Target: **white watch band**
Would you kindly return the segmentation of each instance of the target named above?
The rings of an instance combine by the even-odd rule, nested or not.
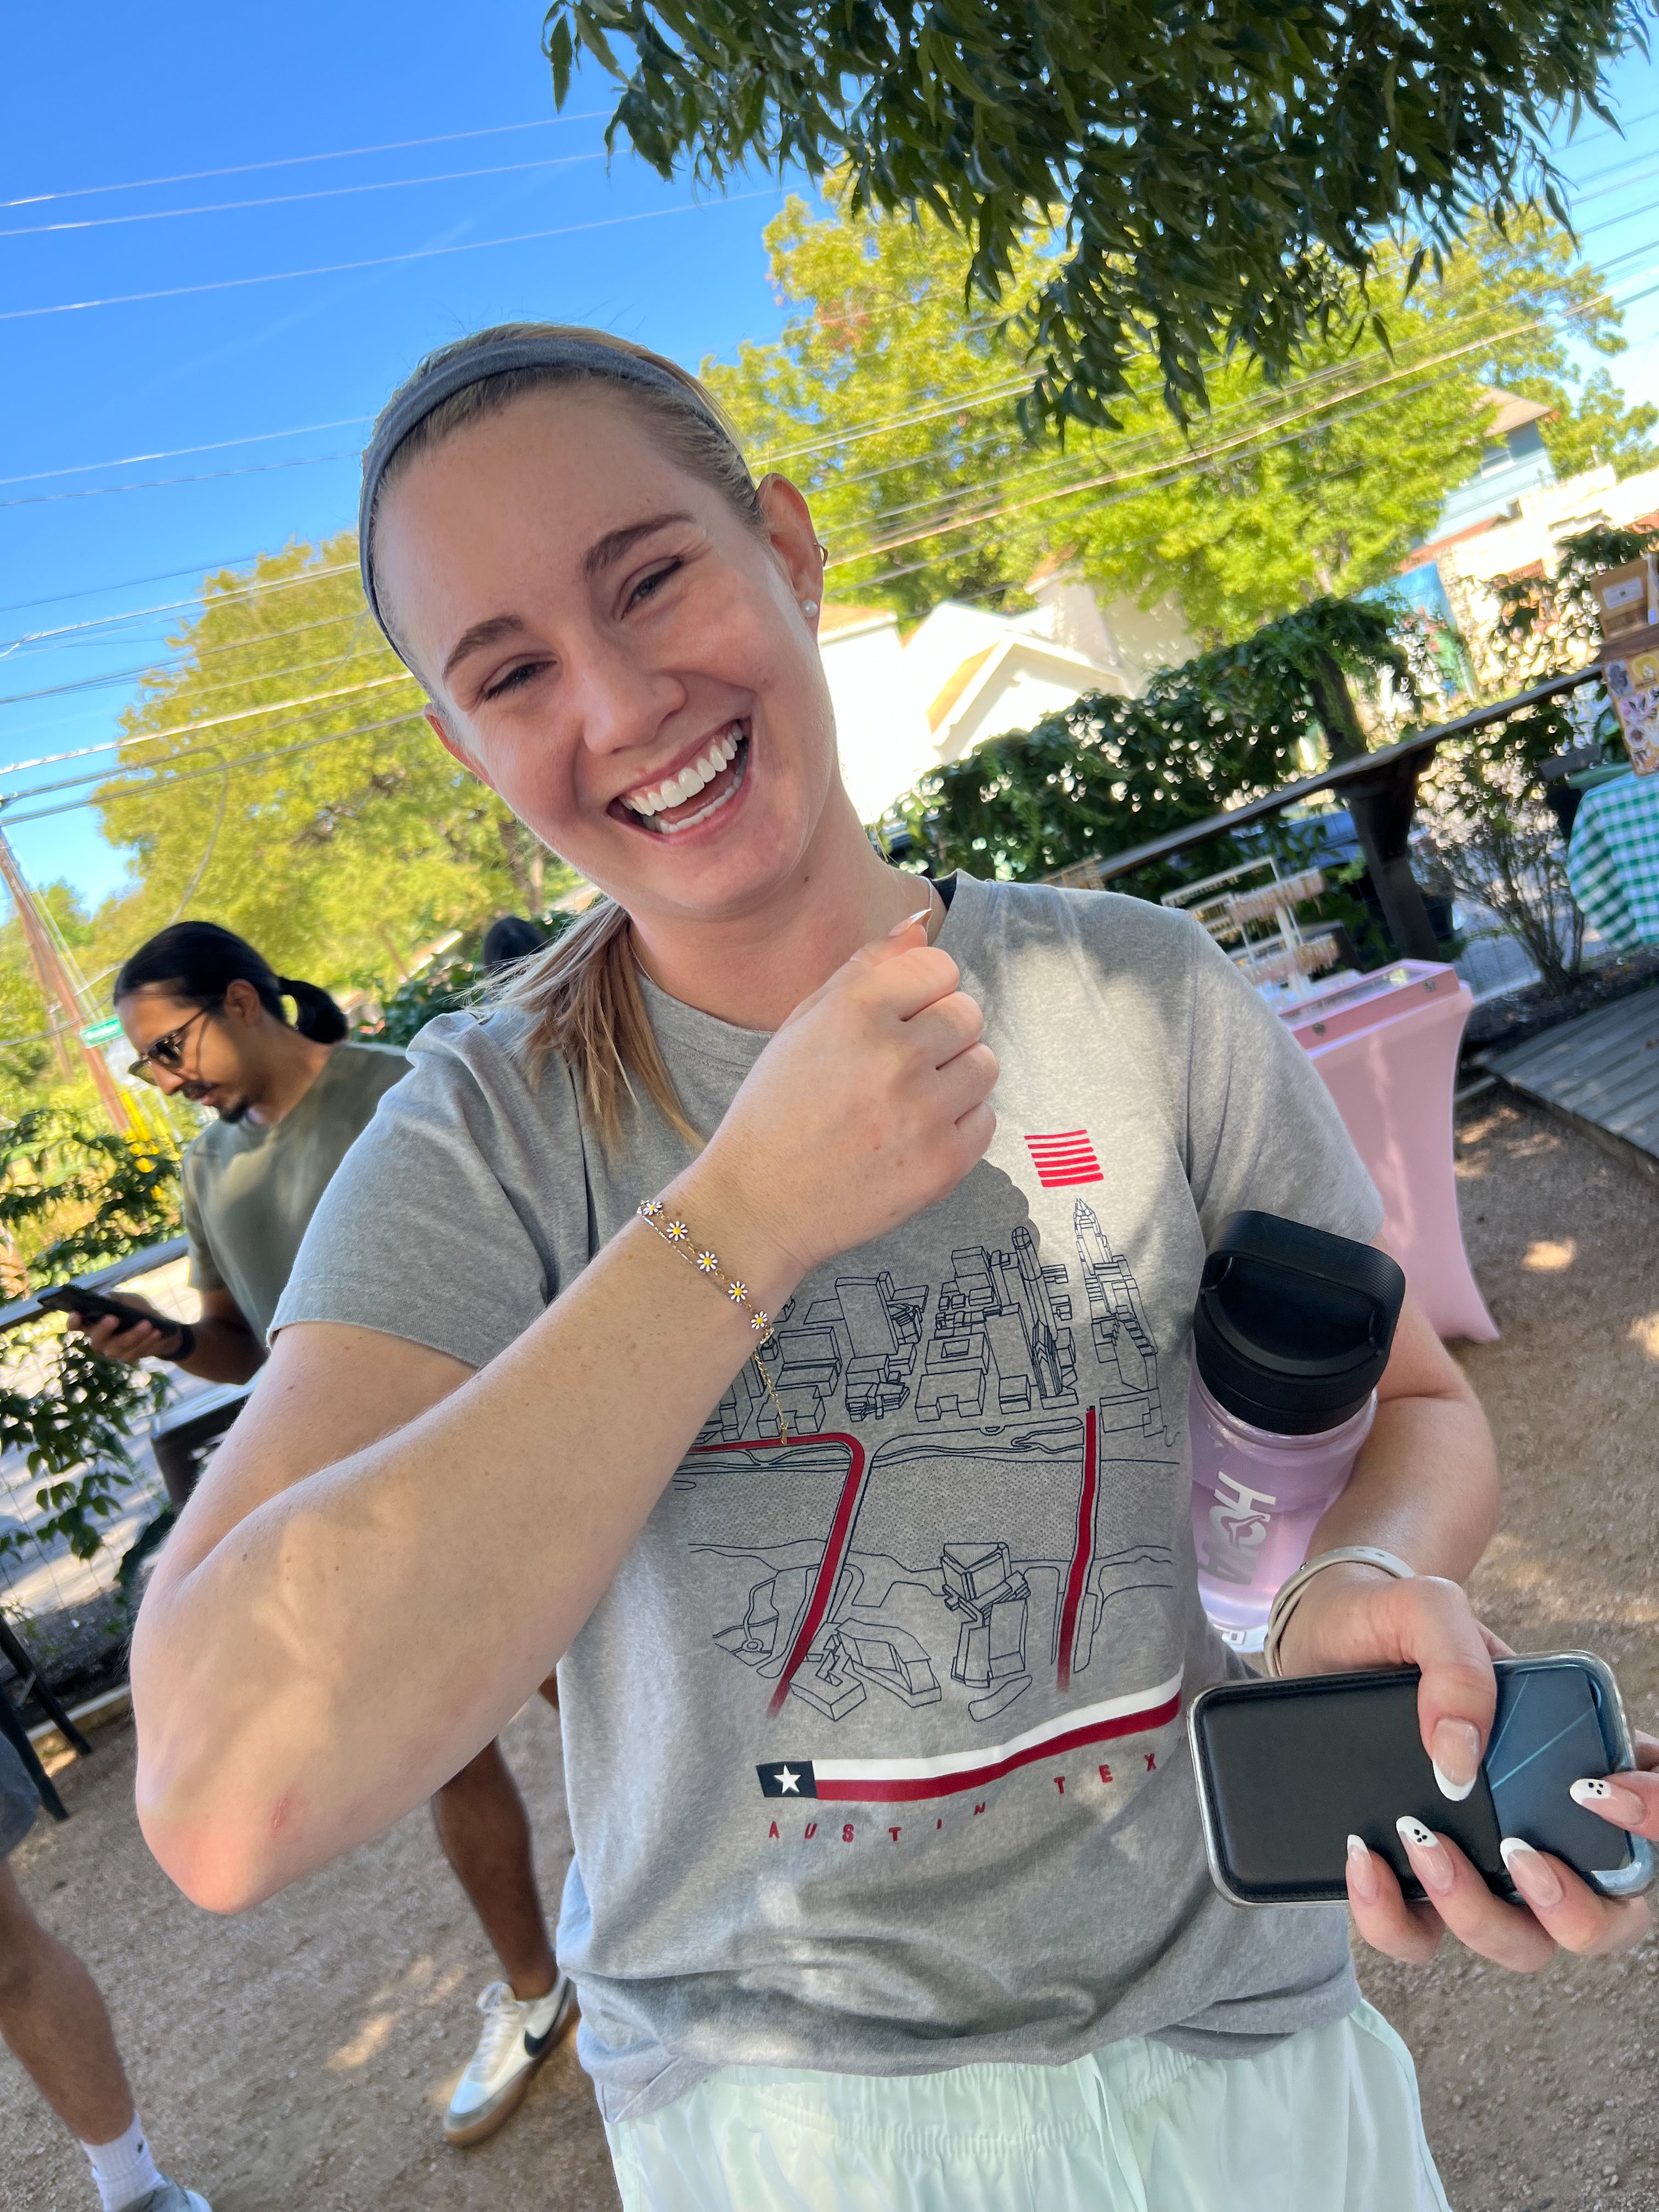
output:
[[[1352,1563],[1373,1567],[1395,1578],[1415,1579],[1415,1569],[1396,1555],[1378,1547],[1357,1545],[1334,1548],[1307,1560],[1281,1585],[1272,1603],[1263,1649],[1263,1663],[1269,1676],[1279,1678],[1279,1651],[1283,1635],[1308,1583],[1322,1570],[1337,1565]]]

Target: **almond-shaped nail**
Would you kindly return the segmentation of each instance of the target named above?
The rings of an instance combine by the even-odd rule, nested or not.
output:
[[[1408,1856],[1425,1890],[1434,1896],[1445,1896],[1455,1885],[1455,1872],[1449,1857],[1435,1834],[1422,1822],[1410,1816],[1401,1816],[1395,1822],[1396,1828],[1407,1849]]]
[[[1563,1888],[1552,1867],[1533,1846],[1519,1838],[1505,1838],[1500,1841],[1500,1850],[1507,1871],[1528,1903],[1546,1911],[1562,1902]]]
[[[1644,1809],[1642,1800],[1634,1792],[1607,1778],[1583,1778],[1573,1783],[1569,1792],[1576,1802],[1626,1826],[1641,1821]]]
[[[1450,1802],[1460,1802],[1467,1799],[1473,1790],[1479,1769],[1480,1746],[1480,1733],[1471,1723],[1444,1717],[1436,1726],[1431,1741],[1431,1757],[1437,1784],[1443,1796]]]
[[[931,912],[931,904],[908,916],[893,927],[889,936],[895,938],[914,927],[927,921]]]
[[[1350,1834],[1346,1840],[1347,1866],[1351,1893],[1359,1903],[1369,1905],[1376,1902],[1378,1893],[1378,1881],[1372,1855],[1362,1838],[1356,1834]]]

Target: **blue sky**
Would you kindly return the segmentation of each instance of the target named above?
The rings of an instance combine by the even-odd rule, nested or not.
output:
[[[625,152],[607,167],[601,137],[607,82],[590,68],[556,120],[538,44],[540,6],[523,0],[343,7],[295,0],[276,13],[179,0],[159,12],[14,10],[8,33],[8,124],[0,157],[0,384],[7,394],[0,460],[0,766],[111,738],[134,670],[159,653],[180,610],[204,571],[349,524],[365,418],[424,349],[477,324],[527,315],[601,324],[690,362],[777,331],[761,234],[781,195],[757,178],[699,206],[687,183],[665,185]],[[1597,263],[1621,255],[1620,288],[1636,290],[1659,198],[1659,67],[1632,60],[1614,84],[1626,143],[1591,124],[1563,160],[1583,186],[1587,250]],[[94,899],[119,884],[124,866],[85,811],[16,827],[19,857],[37,882],[65,875]],[[1659,294],[1632,307],[1629,350],[1613,368],[1632,397],[1659,400]],[[108,680],[46,697],[9,697],[90,678]],[[8,790],[70,769],[9,775]]]

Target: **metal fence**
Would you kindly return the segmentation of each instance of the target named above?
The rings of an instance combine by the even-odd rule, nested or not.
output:
[[[1348,808],[1387,926],[1400,955],[1435,961],[1442,957],[1423,896],[1409,865],[1408,846],[1415,816],[1419,781],[1441,744],[1469,735],[1601,678],[1601,666],[1594,665],[1550,678],[1495,705],[1484,707],[1184,827],[1119,852],[1076,863],[1049,879],[1073,888],[1104,888],[1126,876],[1269,818],[1309,799],[1333,793]]]

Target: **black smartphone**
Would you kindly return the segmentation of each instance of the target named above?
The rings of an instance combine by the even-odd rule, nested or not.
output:
[[[137,1308],[79,1285],[69,1283],[38,1293],[36,1304],[44,1310],[71,1311],[88,1324],[108,1317],[116,1318],[125,1328],[153,1318]]]
[[[1254,1679],[1216,1686],[1199,1694],[1188,1711],[1188,1730],[1212,1877],[1221,1893],[1242,1905],[1342,1901],[1348,1835],[1357,1834],[1391,1865],[1407,1899],[1424,1897],[1395,1826],[1397,1818],[1412,1815],[1455,1842],[1496,1893],[1516,1897],[1498,1848],[1510,1836],[1553,1853],[1608,1895],[1637,1893],[1653,1878],[1652,1846],[1579,1807],[1568,1794],[1571,1782],[1632,1767],[1635,1761],[1617,1685],[1608,1668],[1588,1654],[1497,1660],[1498,1708],[1486,1755],[1473,1792],[1460,1803],[1443,1796],[1422,1744],[1417,1714],[1418,1669],[1389,1670],[1277,1681]]]

